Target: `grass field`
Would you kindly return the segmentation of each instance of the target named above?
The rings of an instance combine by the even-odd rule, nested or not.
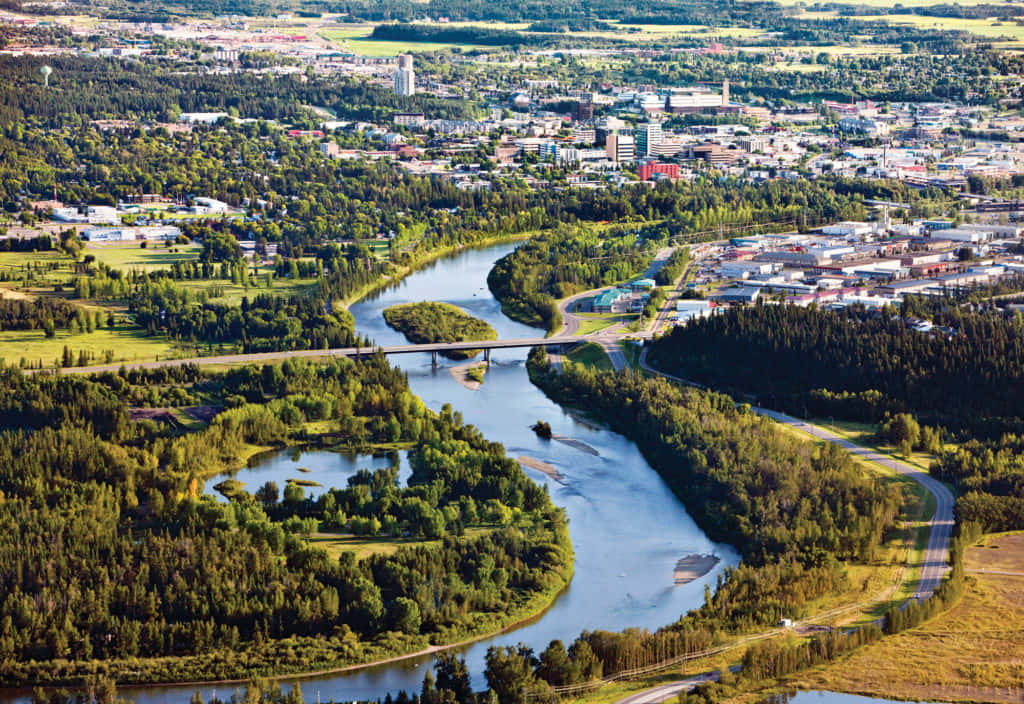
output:
[[[964,598],[949,611],[920,627],[869,646],[836,664],[791,679],[787,684],[800,688],[826,689],[917,700],[938,701],[966,700],[1019,702],[1024,686],[1024,589],[1024,533],[987,536],[977,546],[969,548],[964,557],[969,575]],[[991,571],[1013,572],[1017,575],[997,575]]]
[[[603,371],[613,371],[613,367],[607,355],[601,346],[592,342],[588,342],[567,353],[564,357],[572,362]]]
[[[587,335],[613,326],[619,323],[632,321],[636,316],[630,315],[625,316],[621,315],[580,315],[581,319],[576,335]]]
[[[101,328],[91,333],[71,335],[65,330],[58,330],[53,338],[46,338],[42,330],[24,331],[0,331],[0,357],[8,364],[18,364],[22,358],[35,365],[41,361],[44,367],[53,366],[55,360],[60,358],[66,345],[76,356],[83,350],[93,355],[96,364],[104,363],[104,353],[112,350],[114,362],[123,361],[152,360],[158,357],[178,356],[185,350],[179,350],[171,343],[160,337],[147,337],[141,329],[123,325],[112,328]]]
[[[149,271],[168,268],[177,262],[191,262],[197,260],[200,249],[198,245],[176,245],[170,248],[151,243],[145,248],[141,248],[138,243],[127,243],[123,244],[99,245],[88,245],[83,253],[95,255],[97,261],[102,262],[114,269],[127,270],[142,270]]]
[[[415,547],[419,546],[434,547],[441,547],[442,541],[438,539],[425,539],[370,537],[325,533],[315,533],[306,540],[313,546],[326,550],[332,560],[336,560],[344,552],[354,552],[357,561],[374,554],[390,555],[395,553],[400,547]],[[474,538],[492,532],[495,528],[487,527],[466,528],[465,538]]]
[[[466,51],[474,49],[487,49],[488,47],[466,44],[375,40],[370,38],[374,26],[362,26],[354,29],[323,30],[319,33],[321,37],[342,49],[348,50],[357,54],[375,57],[395,56],[404,53],[409,53],[442,51],[456,48]]]
[[[884,21],[894,25],[911,25],[920,29],[930,29],[944,31],[965,31],[983,39],[999,39],[1004,37],[1016,42],[1024,41],[1024,26],[1009,22],[999,22],[997,18],[977,19],[935,17],[915,15],[883,15],[881,16],[862,16],[853,18],[869,21]]]

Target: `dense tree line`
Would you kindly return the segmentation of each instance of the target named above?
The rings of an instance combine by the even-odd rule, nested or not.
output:
[[[370,659],[493,628],[559,591],[571,571],[571,552],[564,517],[506,454],[449,409],[435,415],[410,394],[403,375],[378,357],[358,364],[343,361],[321,366],[293,362],[210,374],[191,368],[103,375],[87,379],[0,371],[1,423],[0,520],[11,529],[0,542],[0,679],[9,684],[62,680],[74,683],[91,671],[125,672],[125,658],[137,658],[131,679],[221,678],[273,667],[295,670]],[[236,464],[247,446],[285,444],[305,437],[305,421],[328,422],[335,439],[355,448],[371,443],[408,443],[414,471],[408,486],[398,487],[394,470],[364,472],[312,502],[290,485],[281,497],[266,487],[252,495],[239,487],[229,504],[201,495],[204,480]],[[147,397],[142,388],[168,382],[202,395],[228,405],[205,429],[192,432],[128,418],[128,403]],[[434,537],[439,543],[356,560],[347,552],[335,561],[300,537],[318,527],[329,531]],[[470,524],[490,527],[473,538],[460,536]]]
[[[807,566],[824,565],[835,559],[869,559],[882,534],[894,522],[900,499],[863,476],[846,452],[830,444],[809,453],[806,444],[780,434],[771,422],[736,406],[729,396],[681,388],[663,380],[650,380],[632,375],[606,375],[573,365],[563,374],[552,373],[550,367],[536,362],[531,369],[533,380],[560,402],[584,407],[636,441],[651,464],[678,495],[710,538],[736,545],[748,565],[765,565],[787,557]]]
[[[944,306],[943,313],[936,312],[934,321],[956,330],[952,333],[924,334],[911,329],[897,310],[881,314],[851,308],[839,313],[810,307],[760,305],[740,309],[734,308],[676,329],[651,345],[648,359],[660,369],[719,388],[755,395],[760,403],[815,415],[831,415],[872,422],[880,421],[886,412],[910,411],[927,422],[956,429],[966,428],[997,435],[1005,428],[1018,428],[1024,390],[1021,377],[1024,366],[1024,339],[1020,332],[1021,319],[974,313],[956,306]],[[910,301],[906,314],[920,310]]]

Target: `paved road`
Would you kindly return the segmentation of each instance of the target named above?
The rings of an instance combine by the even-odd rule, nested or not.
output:
[[[694,676],[690,678],[648,689],[620,700],[614,704],[658,704],[674,698],[684,691],[688,692],[700,685],[719,680],[718,672],[712,672]]]
[[[928,545],[926,549],[919,583],[914,597],[920,599],[927,598],[933,594],[950,568],[947,563],[952,529],[954,521],[953,514],[954,498],[947,487],[927,473],[916,467],[856,444],[821,427],[812,425],[791,416],[758,407],[757,412],[779,422],[785,423],[817,438],[835,443],[852,453],[868,461],[888,467],[920,484],[936,498],[936,509],[931,519]]]
[[[677,247],[671,246],[659,250],[651,264],[645,273],[643,278],[652,278],[663,268],[665,264]]]

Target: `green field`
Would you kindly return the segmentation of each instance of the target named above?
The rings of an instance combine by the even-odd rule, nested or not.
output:
[[[336,560],[344,552],[354,552],[357,561],[374,554],[392,555],[401,547],[439,547],[443,541],[439,539],[430,539],[366,537],[343,534],[317,533],[306,539],[311,545],[325,550],[332,560]],[[492,532],[495,528],[487,527],[466,528],[465,538],[474,538]]]
[[[476,49],[494,49],[494,47],[488,47],[466,44],[377,40],[369,38],[374,28],[371,26],[364,26],[356,29],[324,30],[319,33],[321,37],[335,45],[340,49],[347,50],[360,55],[375,57],[384,57],[407,53],[422,53],[451,50],[457,48],[464,51]]]
[[[588,342],[575,348],[565,355],[566,359],[576,363],[602,371],[614,371],[612,364],[603,348],[597,344],[592,342]]]
[[[124,244],[98,245],[88,245],[83,253],[95,256],[97,261],[102,262],[114,269],[127,270],[142,270],[149,271],[168,268],[176,262],[191,262],[197,260],[200,249],[198,245],[175,245],[170,248],[165,247],[161,244],[148,243],[146,248],[139,247],[139,243],[126,243]]]
[[[191,350],[180,349],[161,337],[147,337],[142,330],[131,326],[119,325],[112,328],[100,328],[91,333],[71,335],[65,330],[57,330],[54,338],[46,338],[42,330],[24,331],[0,331],[0,358],[8,364],[19,364],[22,359],[33,365],[38,365],[41,361],[43,367],[51,367],[62,355],[64,347],[68,347],[77,358],[79,352],[85,351],[94,356],[93,364],[103,364],[105,352],[112,351],[114,362],[126,361],[151,360],[158,357],[179,356],[183,353],[192,354]]]
[[[581,318],[576,335],[586,335],[606,329],[620,323],[632,322],[637,317],[634,315],[624,315],[584,314],[577,314]]]
[[[984,39],[999,39],[1004,38],[1014,42],[1024,41],[1024,26],[1009,22],[1000,22],[996,18],[976,19],[933,17],[914,15],[883,15],[878,17],[870,16],[853,17],[859,19],[870,21],[884,21],[894,25],[911,25],[920,29],[931,29],[943,31],[964,31]]]

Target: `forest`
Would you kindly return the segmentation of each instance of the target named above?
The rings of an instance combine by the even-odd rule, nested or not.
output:
[[[403,333],[410,342],[417,343],[454,342],[497,339],[497,332],[486,322],[470,315],[454,305],[443,303],[424,301],[425,302],[396,305],[383,310],[383,316],[389,326]],[[447,350],[440,353],[446,358],[458,360],[470,359],[478,354],[480,350]]]
[[[8,530],[0,540],[0,682],[8,686],[36,683],[79,684],[89,677],[107,676],[133,682],[223,678],[307,670],[371,660],[486,632],[542,608],[567,583],[573,566],[565,517],[498,444],[490,443],[449,408],[434,414],[410,393],[403,374],[377,356],[359,363],[342,360],[320,365],[295,362],[206,373],[194,367],[103,374],[92,378],[23,374],[15,368],[0,369],[0,458],[0,515]],[[361,472],[312,501],[298,485],[260,487],[252,493],[235,481],[218,484],[232,500],[218,503],[202,488],[213,476],[240,465],[254,447],[275,447],[318,439],[306,429],[312,421],[329,430],[320,440],[362,449],[376,444],[409,447],[413,474],[407,486],[398,486],[395,468]],[[304,539],[315,533],[423,537],[437,542],[357,559],[346,551],[336,560]],[[212,421],[197,429],[131,418],[128,407],[143,402],[189,404],[199,398],[219,409]]]
[[[903,310],[880,314],[853,307],[837,313],[812,307],[762,305],[728,310],[675,329],[652,344],[648,356],[652,364],[668,372],[738,394],[754,395],[760,405],[819,416],[832,416],[876,423],[887,413],[911,412],[926,423],[993,436],[1021,427],[1024,356],[1020,317],[1005,317],[999,313],[978,313],[956,305],[946,305],[931,318],[936,325],[949,326],[953,333],[923,334],[909,328],[904,318],[920,310],[912,298],[903,304]]]

